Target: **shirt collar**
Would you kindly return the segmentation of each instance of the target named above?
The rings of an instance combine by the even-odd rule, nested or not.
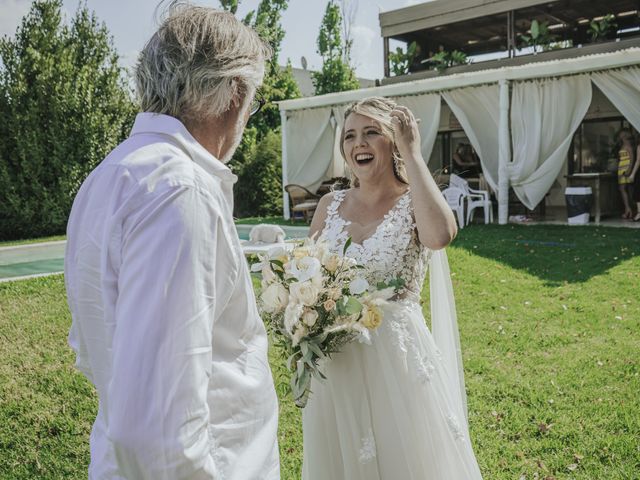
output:
[[[137,114],[131,133],[132,136],[138,134],[161,134],[171,137],[191,158],[195,162],[209,173],[218,177],[225,182],[235,183],[238,178],[229,168],[209,152],[191,135],[183,124],[177,119],[168,115],[144,112]]]

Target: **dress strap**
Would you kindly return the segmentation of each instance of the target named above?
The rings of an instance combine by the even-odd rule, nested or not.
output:
[[[344,198],[347,190],[340,190],[334,192],[332,200],[327,209],[327,214],[323,230],[322,229],[321,237],[335,245],[343,245],[346,240],[346,233],[344,230],[345,223],[338,213],[338,209]]]
[[[346,190],[338,190],[334,192],[332,201],[327,208],[327,221],[331,219],[332,221],[338,214],[338,209],[344,199],[346,194]]]

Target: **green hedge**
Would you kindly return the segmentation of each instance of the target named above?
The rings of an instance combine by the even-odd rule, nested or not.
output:
[[[234,190],[235,204],[234,213],[236,217],[253,217],[258,216],[281,215],[282,211],[282,174],[281,151],[281,135],[279,129],[267,132],[261,140],[256,141],[255,129],[250,128],[244,133],[243,144],[234,157],[232,168],[239,178]]]
[[[63,24],[61,16],[62,1],[57,0],[35,1],[13,38],[6,37],[0,41],[0,169],[0,240],[46,236],[63,233],[73,200],[82,182],[93,168],[128,134],[136,111],[108,31],[84,5],[79,8],[68,26]]]

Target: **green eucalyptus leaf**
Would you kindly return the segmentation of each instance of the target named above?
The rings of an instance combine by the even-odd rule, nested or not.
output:
[[[314,342],[309,342],[308,345],[309,350],[311,350],[317,357],[322,359],[325,356],[322,351],[318,344]]]
[[[346,253],[348,249],[352,243],[352,238],[350,237],[349,236],[347,240],[345,243],[343,250],[343,255],[346,255]]]
[[[358,301],[355,297],[348,297],[348,299],[345,306],[345,310],[346,314],[351,315],[356,314],[361,312],[363,307],[362,303]]]

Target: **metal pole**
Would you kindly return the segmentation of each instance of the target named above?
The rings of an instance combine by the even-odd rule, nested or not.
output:
[[[499,224],[503,225],[508,223],[508,219],[509,213],[508,209],[509,195],[509,175],[508,166],[511,159],[510,137],[509,126],[509,82],[505,79],[499,80],[499,138],[498,136],[499,146],[498,189],[498,210]]]
[[[290,220],[290,211],[289,198],[288,194],[284,188],[288,183],[287,160],[286,126],[287,120],[286,110],[280,110],[281,122],[282,154],[282,175],[283,197],[283,216],[285,220]]]

